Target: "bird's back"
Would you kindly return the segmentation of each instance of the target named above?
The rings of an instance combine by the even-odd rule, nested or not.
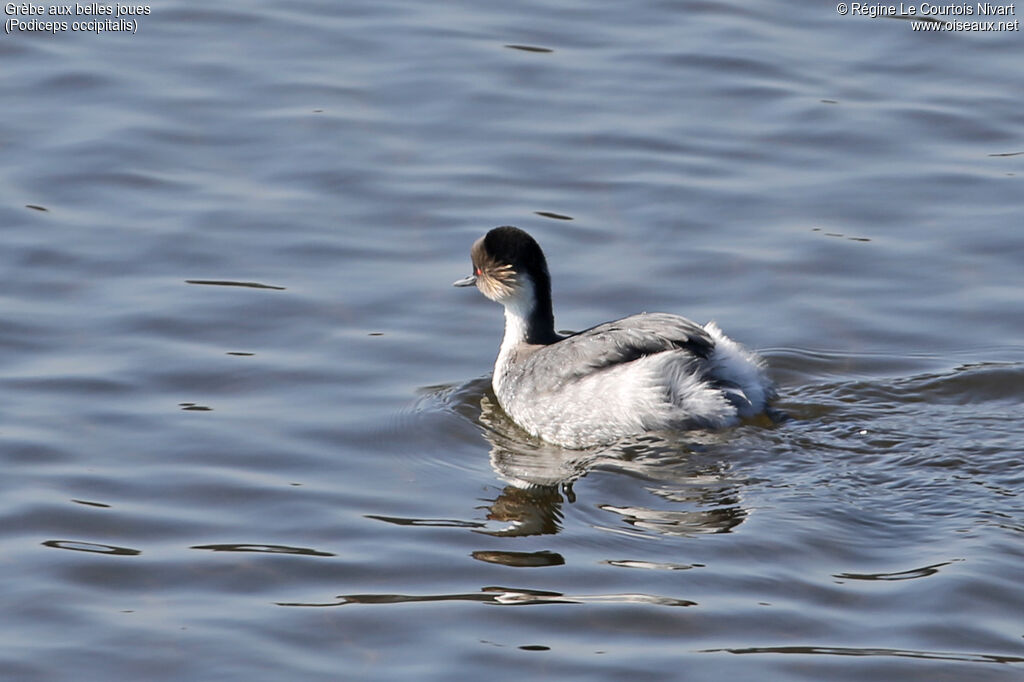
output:
[[[677,426],[723,426],[735,421],[738,416],[761,409],[766,395],[750,384],[765,383],[759,361],[710,325],[705,328],[683,317],[664,313],[639,314],[599,325],[546,345],[522,345],[495,366],[494,388],[501,406],[524,428],[544,439],[572,447],[611,441],[633,433]]]

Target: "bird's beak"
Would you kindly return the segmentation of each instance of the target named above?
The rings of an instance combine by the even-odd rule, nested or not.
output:
[[[476,275],[472,275],[458,280],[453,283],[453,286],[458,287],[463,287],[472,286],[476,284],[477,279]]]

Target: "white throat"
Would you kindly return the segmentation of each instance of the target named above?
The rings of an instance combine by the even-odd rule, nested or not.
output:
[[[510,365],[510,361],[516,349],[526,342],[530,318],[536,305],[533,282],[528,276],[521,276],[518,285],[510,296],[499,301],[504,305],[505,326],[503,338],[496,361],[492,384],[497,392]]]
[[[520,275],[519,280],[511,295],[500,301],[504,307],[505,319],[505,331],[502,346],[503,351],[507,345],[516,345],[526,342],[529,320],[536,306],[535,292],[532,280],[529,276]]]

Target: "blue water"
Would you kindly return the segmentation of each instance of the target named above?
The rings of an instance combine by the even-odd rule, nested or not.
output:
[[[151,6],[132,33],[14,31],[0,38],[0,268],[0,413],[2,610],[0,676],[14,680],[522,679],[1012,680],[1024,673],[1024,420],[1024,232],[1019,228],[1024,164],[1024,72],[1019,31],[915,33],[909,20],[859,17],[793,3],[432,3],[353,1],[220,7],[173,1]],[[449,286],[469,271],[468,245],[495,224],[518,224],[539,239],[551,264],[558,329],[575,329],[647,309],[712,320],[767,358],[788,422],[755,421],[727,431],[651,436],[600,451],[570,452],[528,443],[495,405],[487,381],[502,329],[501,310],[474,291]]]

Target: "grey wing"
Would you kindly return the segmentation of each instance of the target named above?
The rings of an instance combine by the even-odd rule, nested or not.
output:
[[[709,357],[714,347],[714,340],[703,327],[683,317],[665,313],[644,313],[605,323],[569,336],[555,343],[540,349],[530,358],[534,377],[548,377],[559,383],[661,352],[677,350],[686,351],[697,359],[703,360]]]

